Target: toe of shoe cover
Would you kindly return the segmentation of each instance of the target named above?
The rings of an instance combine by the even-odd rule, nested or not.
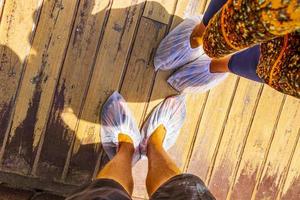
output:
[[[165,138],[163,144],[164,149],[167,150],[174,145],[179,134],[180,130],[183,125],[186,116],[186,112],[185,95],[179,95],[177,96],[169,97],[163,102],[158,105],[153,111],[145,123],[142,129],[142,136],[143,140],[141,144],[141,151],[143,155],[146,155],[147,147],[148,140],[153,132],[161,125],[165,126],[166,132]]]
[[[140,132],[132,114],[129,109],[126,102],[123,98],[118,92],[114,92],[109,98],[104,105],[102,109],[101,116],[101,141],[104,149],[108,155],[111,160],[114,157],[118,149],[118,136],[120,133],[128,135],[132,140],[134,144],[135,150],[133,159],[133,163],[135,163],[141,158],[140,154],[139,145],[141,141],[141,137]]]
[[[154,62],[155,70],[165,70],[174,69],[179,67],[189,62],[194,60],[203,53],[203,47],[192,49],[190,45],[190,36],[194,28],[198,24],[202,22],[202,16],[194,16],[186,19],[173,30],[163,39],[158,48],[155,55]]]
[[[206,55],[204,54],[196,60],[186,65],[169,77],[168,82],[171,86],[179,92],[184,93],[203,93],[209,90],[217,85],[226,78],[228,73],[210,73],[210,67],[211,59]]]

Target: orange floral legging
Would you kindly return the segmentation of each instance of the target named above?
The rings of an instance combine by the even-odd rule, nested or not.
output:
[[[257,67],[257,75],[266,83],[277,90],[290,95],[300,98],[300,0],[228,0],[226,4],[214,16],[210,21],[203,36],[203,46],[205,51],[210,57],[215,58],[223,57],[230,54],[255,45],[260,44],[260,48],[261,54],[259,63]]]

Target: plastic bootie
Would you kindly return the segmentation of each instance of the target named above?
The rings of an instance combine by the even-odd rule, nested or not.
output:
[[[218,85],[227,77],[228,73],[210,73],[210,67],[211,59],[205,54],[194,61],[186,65],[169,77],[168,82],[173,88],[179,92],[184,93],[203,93]]]
[[[193,16],[195,17],[190,17],[186,19],[173,30],[163,39],[158,48],[155,55],[154,62],[155,70],[168,70],[177,68],[196,59],[205,52],[202,47],[197,47],[199,48],[192,49],[190,43],[190,37],[195,26],[202,22],[202,16]]]
[[[118,150],[119,144],[118,140],[118,136],[120,133],[128,135],[132,139],[135,150],[132,163],[135,164],[141,157],[139,146],[141,139],[141,135],[138,127],[135,121],[133,116],[130,111],[125,100],[123,98],[118,92],[114,92],[109,98],[104,105],[102,109],[101,116],[101,140],[103,148],[111,160],[115,156]]]
[[[186,110],[185,97],[184,95],[177,95],[179,96],[168,97],[165,101],[161,103],[154,109],[142,128],[142,136],[143,140],[140,146],[142,155],[147,155],[147,147],[148,141],[150,137],[153,133],[160,125],[164,126],[166,130],[166,134],[163,142],[163,146],[165,150],[167,150],[174,145],[176,141],[184,122],[186,114]]]

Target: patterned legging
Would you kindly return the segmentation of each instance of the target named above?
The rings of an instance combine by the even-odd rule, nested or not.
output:
[[[277,90],[282,92],[300,98],[300,1],[296,0],[228,0],[224,6],[210,19],[203,37],[204,44],[203,45],[206,52],[210,57],[217,58],[225,56],[242,50],[260,44],[260,57],[256,72],[259,77],[266,83]]]

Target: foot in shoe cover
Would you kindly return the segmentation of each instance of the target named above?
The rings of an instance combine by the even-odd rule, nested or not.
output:
[[[132,163],[135,164],[141,157],[139,146],[141,141],[141,134],[132,114],[131,113],[126,102],[123,98],[118,92],[114,92],[108,99],[104,105],[102,109],[101,116],[101,140],[103,148],[111,160],[115,156],[118,151],[119,144],[118,137],[121,133],[129,136],[133,142],[135,150]]]
[[[142,131],[142,138],[141,149],[142,155],[146,155],[147,151],[147,147],[148,141],[151,136],[156,129],[162,124],[166,130],[166,134],[163,142],[163,146],[165,150],[167,150],[174,145],[176,141],[184,122],[186,116],[186,112],[185,95],[179,95],[177,96],[169,97],[164,101],[157,106],[152,112],[143,126]]]
[[[193,16],[195,17],[190,17],[186,19],[173,30],[163,39],[158,48],[155,55],[154,62],[155,70],[166,70],[175,69],[196,59],[205,52],[202,47],[195,48],[191,48],[190,42],[190,38],[194,28],[199,24],[200,24],[202,20],[202,16]]]
[[[205,53],[196,60],[184,66],[169,77],[168,82],[174,89],[181,93],[203,93],[207,91],[216,86],[226,79],[229,73],[210,73],[210,67],[211,59]]]

